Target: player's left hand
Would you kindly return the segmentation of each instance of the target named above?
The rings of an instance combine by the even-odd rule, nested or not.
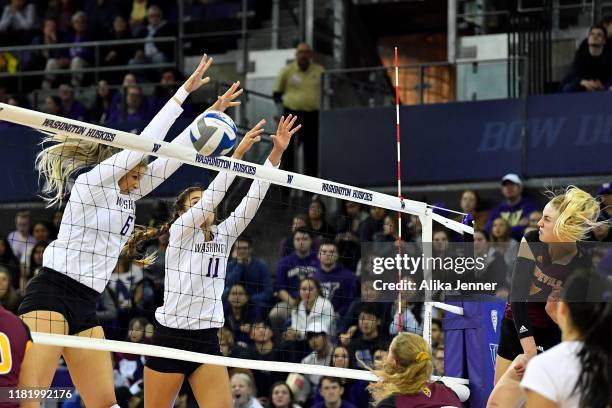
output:
[[[205,73],[209,68],[213,61],[212,57],[209,58],[205,53],[201,59],[200,63],[196,69],[186,81],[184,85],[185,90],[191,93],[195,91],[204,85],[211,81],[209,76],[202,78]]]
[[[242,102],[234,100],[242,95],[243,91],[240,87],[240,81],[235,81],[230,87],[223,95],[219,96],[217,100],[209,109],[223,112],[230,107],[234,107],[239,106]]]
[[[264,130],[264,126],[266,122],[264,118],[257,123],[257,125],[247,132],[236,149],[232,157],[237,159],[241,159],[250,149],[253,145],[261,140],[261,136]]]

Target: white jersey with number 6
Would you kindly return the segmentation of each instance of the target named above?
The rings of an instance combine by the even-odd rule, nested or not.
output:
[[[222,327],[224,323],[222,296],[224,290],[227,262],[233,244],[246,228],[255,215],[269,188],[269,182],[254,180],[246,196],[228,218],[217,226],[212,227],[213,239],[205,242],[205,236],[201,226],[206,218],[219,204],[236,176],[222,171],[215,178],[204,193],[200,201],[176,220],[170,227],[170,240],[166,251],[164,304],[156,310],[155,318],[161,324],[172,329],[197,330]],[[265,166],[272,167],[271,163],[266,161]]]

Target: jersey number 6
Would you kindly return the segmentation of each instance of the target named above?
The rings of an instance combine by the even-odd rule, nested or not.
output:
[[[219,262],[219,258],[209,258],[208,271],[206,275],[206,277],[211,277],[211,271],[212,267],[213,259],[215,260],[215,268],[214,273],[212,276],[213,278],[217,278],[218,276]]]
[[[10,341],[8,337],[5,333],[0,333],[0,375],[8,374],[11,370],[12,366],[12,357],[11,352]]]
[[[125,236],[127,233],[131,225],[131,223],[134,219],[134,217],[130,215],[127,219],[124,225],[121,230],[120,235]]]

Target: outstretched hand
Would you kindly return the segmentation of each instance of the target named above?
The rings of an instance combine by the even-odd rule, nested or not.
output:
[[[209,76],[202,78],[205,73],[209,68],[213,61],[212,57],[208,58],[206,54],[204,54],[201,59],[200,63],[196,69],[186,81],[184,85],[185,90],[191,93],[195,91],[204,85],[211,81]]]
[[[266,122],[265,119],[261,119],[252,129],[247,132],[236,149],[232,157],[237,159],[241,159],[250,149],[253,145],[261,140],[261,136],[264,130],[264,126]]]
[[[240,87],[240,81],[235,81],[231,86],[223,95],[219,96],[217,100],[208,110],[212,110],[219,111],[223,112],[230,107],[235,107],[240,105],[242,102],[234,100],[242,95],[243,91]]]
[[[279,165],[281,156],[288,146],[293,135],[301,128],[301,124],[294,127],[294,126],[298,117],[291,114],[287,117],[282,116],[279,122],[276,134],[271,136],[274,145],[269,157],[270,162],[275,166]]]

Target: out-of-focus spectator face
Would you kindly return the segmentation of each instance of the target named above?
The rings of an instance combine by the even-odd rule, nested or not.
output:
[[[35,265],[40,266],[42,266],[44,253],[45,249],[47,245],[45,244],[38,244],[34,247],[33,252],[33,259],[35,263]]]
[[[291,231],[293,232],[299,228],[303,228],[307,226],[307,224],[303,218],[299,217],[294,217],[292,222],[292,226]]]
[[[378,292],[374,289],[372,281],[363,281],[361,285],[361,298],[362,302],[368,303],[377,301],[378,296]]]
[[[355,202],[347,201],[345,205],[346,205],[346,211],[348,216],[352,218],[356,217],[360,214],[361,210],[361,204]]]
[[[300,68],[306,70],[310,64],[312,56],[312,51],[309,45],[305,43],[300,43],[296,49],[296,61]]]
[[[506,181],[502,183],[502,189],[501,187],[502,194],[505,198],[509,200],[513,200],[517,198],[521,195],[522,191],[522,186],[516,184],[509,181]]]
[[[443,375],[444,373],[444,348],[439,348],[435,350],[434,359],[434,363],[436,370],[437,375]]]
[[[477,198],[473,191],[467,190],[462,193],[460,202],[460,206],[463,212],[468,213],[472,213],[475,211],[477,203]]]
[[[49,241],[50,237],[50,232],[46,225],[42,222],[38,222],[34,224],[32,231],[32,235],[37,242]]]
[[[87,17],[83,14],[78,14],[73,17],[72,22],[72,26],[75,33],[80,34],[86,32],[87,28]]]
[[[8,291],[10,283],[10,277],[9,272],[4,269],[0,269],[0,299],[4,297]]]
[[[528,226],[530,227],[537,228],[537,225],[539,221],[542,217],[542,212],[540,211],[533,211],[528,217],[528,222],[529,220]]]
[[[20,103],[18,99],[12,96],[8,98],[7,102],[9,105],[16,106],[20,106]]]
[[[374,367],[372,367],[376,370],[382,370],[385,363],[388,357],[388,350],[377,349],[374,353],[373,358],[373,363]]]
[[[387,216],[384,218],[383,227],[383,231],[384,235],[393,236],[395,236],[396,232],[395,223],[391,217],[392,216]]]
[[[150,6],[148,10],[147,16],[149,24],[153,26],[154,27],[156,27],[161,23],[162,19],[162,13],[160,8],[156,6]]]
[[[318,353],[324,351],[327,346],[327,335],[324,333],[319,333],[317,334],[311,334],[308,338],[308,343],[311,349],[316,352]]]
[[[16,230],[23,234],[24,235],[28,235],[28,233],[30,226],[30,220],[28,215],[17,214],[15,218],[15,222]]]
[[[123,87],[135,86],[137,83],[137,81],[135,75],[131,73],[129,73],[124,76],[122,84]]]
[[[368,336],[374,334],[377,329],[377,327],[380,323],[378,318],[374,315],[366,312],[361,312],[359,316],[358,323],[358,327],[362,334]]]
[[[139,320],[134,320],[130,326],[128,333],[128,337],[131,342],[138,343],[142,341],[144,337],[144,331],[145,329]]]
[[[349,358],[349,352],[345,347],[341,346],[337,346],[334,350],[332,356],[332,366],[338,368],[349,368],[350,361]]]
[[[231,287],[228,297],[228,301],[231,306],[235,308],[240,308],[246,305],[248,301],[248,294],[243,286],[236,284]]]
[[[497,240],[506,238],[510,234],[508,222],[502,218],[496,218],[493,222],[491,230],[491,236]]]
[[[293,242],[296,252],[304,254],[305,253],[309,253],[311,249],[312,245],[312,241],[311,237],[307,234],[300,232],[294,234]]]
[[[474,242],[474,249],[476,254],[485,254],[488,250],[488,241],[487,237],[483,231],[475,231],[473,236]]]
[[[47,113],[51,114],[58,115],[61,113],[61,106],[56,99],[50,96],[46,96],[45,101],[44,112]]]
[[[438,344],[443,341],[443,332],[441,327],[437,321],[433,322],[432,321],[431,330],[431,335],[432,343],[434,344]]]
[[[385,215],[385,209],[380,207],[371,207],[370,210],[370,215],[372,218],[373,219],[378,221],[383,219]]]
[[[342,386],[337,382],[324,378],[321,382],[320,389],[320,393],[324,400],[327,405],[335,406],[335,404],[338,404],[341,399],[344,390]]]
[[[262,322],[258,322],[253,325],[251,329],[251,337],[254,342],[262,343],[266,342],[272,338],[273,334],[272,330],[269,326]]]
[[[7,244],[5,240],[4,239],[0,239],[0,257],[5,255],[4,254],[7,252]]]
[[[300,284],[300,297],[302,301],[308,304],[313,304],[316,299],[319,295],[317,286],[312,279],[304,279]]]
[[[129,110],[130,109],[136,110],[140,108],[142,101],[142,91],[139,87],[133,86],[128,88],[126,100],[126,104]]]
[[[433,241],[433,249],[439,252],[445,251],[448,247],[449,240],[448,237],[447,233],[444,231],[438,231],[434,233],[432,241]]]
[[[26,5],[26,0],[12,0],[11,3],[11,4],[15,9],[20,10],[24,9],[24,8]]]
[[[234,400],[234,404],[240,406],[245,406],[251,398],[253,393],[251,388],[244,379],[241,375],[234,375],[231,379],[230,383],[232,394]]]
[[[314,201],[310,203],[308,211],[308,215],[310,219],[314,220],[318,220],[322,217],[323,211],[322,207],[320,202],[316,201]]]
[[[103,98],[107,97],[109,94],[109,86],[107,81],[105,80],[100,80],[98,83],[98,95]]]
[[[239,259],[244,260],[248,259],[251,255],[251,246],[249,242],[244,240],[238,240],[236,243],[235,247],[236,253],[236,257]]]
[[[323,267],[329,268],[336,264],[338,257],[338,251],[335,245],[329,244],[325,244],[320,247],[319,252],[319,258],[320,262]]]
[[[285,407],[290,408],[291,399],[291,395],[287,384],[278,384],[273,388],[271,398],[273,407]]]
[[[592,28],[589,33],[588,38],[588,45],[591,46],[595,46],[602,47],[605,45],[607,38],[605,32],[598,28]]]
[[[160,82],[161,85],[174,85],[176,82],[176,78],[174,72],[170,71],[164,71],[162,75]]]
[[[44,21],[43,30],[43,34],[46,36],[51,36],[56,34],[57,30],[57,24],[55,20],[51,19],[45,19]]]
[[[505,287],[501,286],[503,287],[499,287],[496,291],[495,296],[496,297],[500,299],[507,300],[509,295],[509,289]]]
[[[59,96],[63,103],[67,103],[72,102],[72,101],[74,97],[74,92],[72,87],[66,84],[63,84],[59,86],[59,93],[58,91]]]
[[[610,224],[608,223],[599,223],[593,227],[593,234],[597,240],[601,240],[605,238],[608,234],[610,229]]]
[[[113,30],[117,33],[122,33],[126,31],[127,31],[127,22],[122,16],[118,15],[114,17],[113,26]]]

